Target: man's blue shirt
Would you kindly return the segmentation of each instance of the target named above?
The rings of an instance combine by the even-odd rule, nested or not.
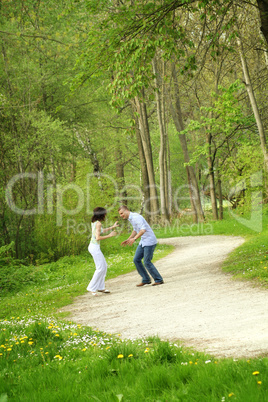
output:
[[[142,247],[147,246],[151,246],[157,244],[157,240],[155,235],[152,229],[145,219],[140,214],[131,212],[128,219],[132,226],[133,226],[133,230],[137,233],[141,230],[146,230],[144,234],[141,236],[139,245],[140,244]]]

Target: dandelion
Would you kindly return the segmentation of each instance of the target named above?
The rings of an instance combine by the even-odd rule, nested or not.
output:
[[[59,358],[57,359],[62,360],[62,356],[58,355],[55,355],[54,358]]]
[[[84,352],[88,349],[86,348],[82,349],[82,351]]]
[[[124,357],[124,355],[122,354],[120,354],[116,357],[119,359]]]
[[[260,385],[262,384],[262,381],[258,381],[257,384]]]
[[[32,341],[29,341],[28,344],[31,345],[35,342]]]
[[[259,371],[255,371],[251,374],[255,376],[259,374]]]
[[[133,354],[129,354],[128,357],[133,357]]]
[[[112,346],[108,346],[107,348],[106,346],[106,350],[110,349],[111,347]]]
[[[228,395],[230,397],[234,396],[234,393],[232,392]]]

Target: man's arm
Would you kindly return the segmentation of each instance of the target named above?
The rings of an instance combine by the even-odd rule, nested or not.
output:
[[[141,229],[138,233],[134,230],[131,234],[129,238],[121,243],[122,246],[129,245],[133,245],[135,241],[143,235],[146,231],[145,229]]]

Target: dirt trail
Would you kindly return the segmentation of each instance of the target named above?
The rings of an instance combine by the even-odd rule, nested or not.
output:
[[[122,338],[128,338],[133,339],[157,335],[162,339],[182,341],[184,345],[193,347],[200,351],[205,351],[219,357],[251,357],[264,354],[268,356],[268,290],[254,288],[248,283],[232,280],[231,275],[222,273],[220,267],[222,262],[230,252],[243,243],[243,239],[239,237],[221,236],[202,236],[198,237],[184,237],[159,240],[159,243],[171,244],[175,246],[175,250],[168,256],[156,262],[156,266],[164,278],[165,284],[160,286],[145,286],[139,289],[135,285],[141,281],[136,271],[107,281],[106,286],[112,294],[93,297],[88,293],[77,298],[73,304],[61,309],[61,311],[70,311],[72,321],[110,333],[121,334]]]

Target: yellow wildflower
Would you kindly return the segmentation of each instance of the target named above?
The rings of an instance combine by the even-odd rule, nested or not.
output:
[[[57,359],[62,360],[62,356],[58,355],[55,355],[54,358],[59,358]]]

